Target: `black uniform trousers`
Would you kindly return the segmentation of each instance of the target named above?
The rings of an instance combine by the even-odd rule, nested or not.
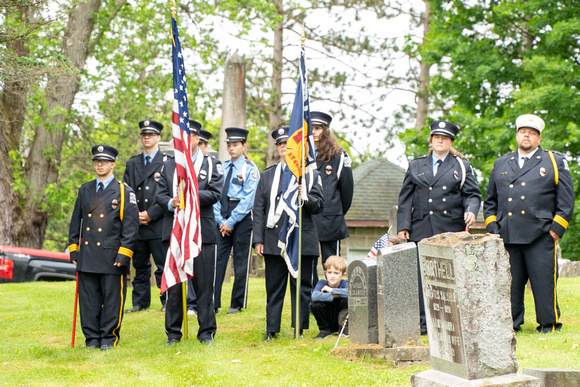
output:
[[[79,303],[81,324],[87,347],[102,347],[109,346],[113,347],[117,345],[120,337],[120,331],[127,289],[127,279],[125,274],[103,274],[83,272],[78,272]]]
[[[239,222],[234,227],[232,233],[228,236],[223,237],[220,232],[218,239],[218,248],[216,268],[215,301],[215,308],[221,308],[221,292],[231,250],[233,246],[233,264],[235,277],[232,291],[230,307],[235,308],[245,308],[246,304],[247,282],[249,257],[251,246],[252,224],[252,217],[250,212]],[[231,203],[229,211],[233,210]]]
[[[197,305],[197,300],[193,283],[193,279],[192,279],[188,281],[187,298],[187,307],[188,311],[190,310],[197,311],[198,306]],[[212,288],[212,297],[213,295],[213,286]]]
[[[558,306],[556,285],[558,276],[556,252],[556,243],[550,234],[546,233],[529,244],[504,244],[509,254],[512,280],[511,293],[512,316],[514,330],[519,331],[524,321],[524,297],[526,282],[530,280],[535,301],[536,318],[539,325],[537,330],[545,333],[560,329],[562,325],[559,321],[560,311]]]
[[[320,331],[327,330],[331,332],[338,332],[341,328],[338,321],[340,312],[343,310],[348,310],[348,298],[335,298],[330,302],[323,302],[319,301],[311,303],[311,310],[317,322]]]
[[[138,240],[135,244],[134,249],[134,253],[132,261],[135,268],[135,276],[132,281],[133,288],[132,297],[132,302],[133,306],[139,306],[143,308],[148,308],[151,304],[151,287],[150,283],[151,269],[151,265],[150,256],[152,255],[156,266],[155,277],[158,288],[161,286],[161,279],[165,263],[165,255],[167,251],[163,245],[161,238],[156,239],[144,240]],[[165,305],[165,296],[160,294],[161,305]]]
[[[266,309],[266,332],[275,333],[280,332],[281,318],[288,280],[289,275],[287,265],[282,256],[278,255],[264,255],[265,269],[265,280],[267,300]]]
[[[200,255],[194,259],[194,276],[192,280],[197,297],[198,308],[197,315],[199,326],[197,337],[199,341],[212,340],[217,329],[217,325],[215,315],[213,301],[213,290],[214,280],[216,244],[207,244],[203,243]],[[174,339],[180,340],[182,336],[181,328],[183,323],[183,297],[182,282],[173,286],[167,290],[167,298],[165,320],[165,328],[169,340]]]
[[[313,291],[312,280],[314,263],[317,262],[318,257],[314,256],[302,256],[301,271],[301,288],[300,311],[300,329],[309,329],[310,308],[312,291]],[[296,306],[296,279],[290,276],[291,304],[292,302],[292,327],[295,328]]]

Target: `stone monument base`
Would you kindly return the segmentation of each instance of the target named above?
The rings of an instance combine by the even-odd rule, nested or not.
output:
[[[541,384],[539,379],[531,376],[517,373],[498,376],[480,379],[469,380],[439,371],[432,369],[411,375],[411,385],[414,387],[474,387],[487,386],[526,387],[539,387]]]
[[[335,348],[331,351],[331,355],[347,360],[365,359],[384,362],[390,365],[396,366],[421,365],[430,365],[429,347],[406,347],[386,348],[376,344],[361,345],[349,344],[348,346]]]

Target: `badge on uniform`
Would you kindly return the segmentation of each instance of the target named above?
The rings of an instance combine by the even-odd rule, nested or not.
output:
[[[159,181],[161,176],[160,172],[156,172],[154,175],[154,179],[157,183]]]
[[[568,160],[564,158],[562,161],[564,166],[565,171],[566,170],[569,170],[569,166],[567,161]]]
[[[220,175],[223,175],[223,168],[221,163],[216,165],[217,170]]]
[[[256,180],[258,179],[258,175],[255,171],[254,173],[252,173],[251,178],[252,180]]]
[[[457,170],[454,170],[453,175],[456,180],[460,179],[459,178],[459,174]]]
[[[330,175],[332,172],[332,167],[331,165],[327,165],[325,170],[327,175]]]
[[[201,170],[199,173],[199,178],[202,179],[202,180],[207,178],[207,171],[205,170]]]
[[[242,174],[239,174],[237,177],[238,181],[242,182],[243,181],[243,177]]]
[[[118,205],[118,201],[115,199],[113,199],[112,202],[111,207],[112,205],[112,209],[116,209]]]
[[[344,164],[343,162],[344,167],[349,168],[351,167],[351,160],[348,155],[349,154],[346,154],[344,160]]]
[[[546,169],[543,167],[541,167],[539,173],[541,177],[544,177],[546,173]]]
[[[133,204],[137,204],[136,196],[134,192],[130,192],[130,203]]]

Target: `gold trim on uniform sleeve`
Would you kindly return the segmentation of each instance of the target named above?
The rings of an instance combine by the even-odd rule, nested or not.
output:
[[[558,215],[555,215],[553,219],[553,221],[554,221],[559,224],[566,229],[567,229],[569,223],[562,217]]]
[[[493,222],[497,221],[497,219],[495,215],[494,215],[487,217],[485,220],[485,224],[486,228],[491,222]]]
[[[133,256],[133,251],[124,247],[120,247],[118,251],[119,254],[125,255],[132,259]]]
[[[71,244],[69,247],[69,253],[72,252],[78,252],[79,250],[78,244]]]

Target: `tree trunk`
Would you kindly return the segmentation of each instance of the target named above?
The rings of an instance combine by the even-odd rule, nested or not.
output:
[[[14,77],[4,80],[3,90],[0,99],[0,220],[0,245],[14,245],[12,222],[14,204],[18,201],[12,189],[13,177],[13,172],[10,167],[15,162],[10,160],[10,151],[18,149],[26,112],[26,104],[30,83],[25,79]],[[6,52],[11,52],[15,57],[26,58],[30,56],[30,50],[27,38],[10,40],[6,46]],[[13,11],[13,17],[20,19],[23,25],[27,26],[34,17],[34,8],[22,6],[15,8],[7,7],[6,13]]]
[[[282,88],[283,51],[283,22],[280,22],[274,30],[274,42],[272,68],[272,79],[271,104],[269,112],[269,126],[270,132],[282,126],[282,114],[281,110]],[[266,166],[273,165],[279,161],[279,157],[274,139],[268,133],[268,149],[266,155]],[[275,0],[276,14],[283,15],[283,7],[282,0]]]
[[[35,134],[25,166],[25,173],[29,186],[29,190],[24,197],[14,203],[12,217],[12,229],[13,243],[19,246],[42,248],[49,213],[43,208],[46,201],[45,189],[51,184],[57,183],[62,148],[66,133],[67,118],[80,86],[79,74],[82,70],[86,62],[91,35],[95,22],[96,14],[101,5],[101,0],[88,0],[81,2],[76,2],[71,11],[61,46],[61,54],[70,61],[71,66],[77,70],[75,74],[49,78],[45,91],[46,95],[46,107],[41,110],[41,123],[33,129]]]
[[[226,138],[227,136],[225,130],[228,127],[233,127],[246,128],[246,102],[245,65],[244,61],[238,54],[234,53],[226,63],[224,79],[224,85],[222,109],[222,117],[220,129],[219,148],[219,159],[223,162],[230,159],[227,149]]]
[[[427,124],[426,120],[429,108],[429,97],[428,90],[430,79],[429,70],[431,66],[426,64],[422,57],[420,60],[420,67],[419,82],[417,96],[417,106],[415,128],[418,131]],[[431,15],[430,10],[430,1],[424,1],[425,7],[425,11],[422,17],[422,22],[424,30],[423,35],[423,44],[426,40],[430,29],[430,19]]]

